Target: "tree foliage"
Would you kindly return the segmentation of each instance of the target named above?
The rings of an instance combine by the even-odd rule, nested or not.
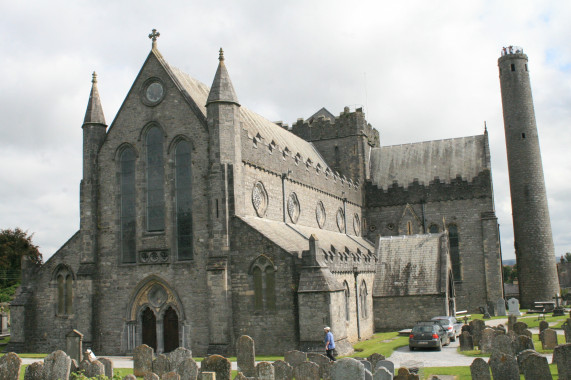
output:
[[[516,280],[517,278],[517,269],[515,265],[513,266],[503,266],[503,274],[504,282],[507,283],[513,283],[515,278]]]
[[[568,262],[566,263],[571,263],[571,252],[567,252],[564,256],[561,256],[561,262],[563,263]]]
[[[43,259],[42,255],[37,246],[33,244],[32,240],[33,234],[28,235],[27,231],[24,231],[19,228],[7,229],[0,230],[0,287],[4,288],[12,286],[19,283],[21,278],[21,261],[23,256],[28,256],[33,264],[41,264]]]

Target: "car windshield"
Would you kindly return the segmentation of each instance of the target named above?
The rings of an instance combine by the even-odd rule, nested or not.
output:
[[[413,329],[413,333],[429,333],[433,332],[433,327],[431,326],[415,326]]]
[[[451,323],[448,320],[440,319],[435,320],[441,325],[448,325]]]

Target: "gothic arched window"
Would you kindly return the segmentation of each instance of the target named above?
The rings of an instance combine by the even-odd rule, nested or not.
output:
[[[135,243],[136,231],[136,207],[135,172],[135,154],[132,148],[125,148],[121,154],[120,159],[120,176],[121,226],[121,259],[123,263],[136,263],[136,247]]]
[[[345,313],[346,321],[349,321],[350,319],[350,291],[348,283],[345,280],[344,285],[344,291],[345,309]]]
[[[146,137],[147,173],[147,231],[163,231],[165,224],[164,164],[163,163],[163,132],[157,127],[153,127],[148,130]]]
[[[362,317],[367,319],[368,315],[367,300],[368,293],[367,289],[366,282],[363,280],[361,284],[359,294],[360,298]]]
[[[449,225],[448,229],[449,235],[450,255],[451,259],[454,278],[455,281],[461,281],[461,267],[459,249],[459,240],[458,227],[455,225]]]
[[[178,260],[189,260],[193,259],[193,241],[192,218],[192,196],[191,145],[186,141],[182,141],[177,144],[175,154],[175,182],[176,204],[176,236],[178,255]]]
[[[264,311],[275,310],[276,306],[275,281],[275,267],[269,258],[261,254],[254,262],[251,267],[251,273],[253,278],[254,290],[254,309],[257,311]]]
[[[66,267],[61,267],[58,271],[56,275],[57,289],[57,315],[63,316],[64,315],[71,315],[73,312],[73,276],[70,270]]]
[[[431,224],[429,228],[429,233],[437,233],[439,232],[439,228],[437,224]]]

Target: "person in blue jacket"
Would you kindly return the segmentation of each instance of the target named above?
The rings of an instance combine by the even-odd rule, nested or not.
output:
[[[333,351],[335,348],[335,344],[333,335],[330,330],[332,329],[330,327],[326,327],[324,328],[325,334],[325,338],[324,340],[326,353],[328,358],[332,361],[336,360],[333,355]]]

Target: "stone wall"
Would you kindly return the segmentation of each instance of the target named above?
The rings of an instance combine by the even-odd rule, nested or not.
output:
[[[375,329],[378,331],[391,331],[409,328],[419,321],[429,320],[436,316],[447,315],[447,301],[445,295],[430,295],[418,296],[383,297],[374,297],[374,315]]]

